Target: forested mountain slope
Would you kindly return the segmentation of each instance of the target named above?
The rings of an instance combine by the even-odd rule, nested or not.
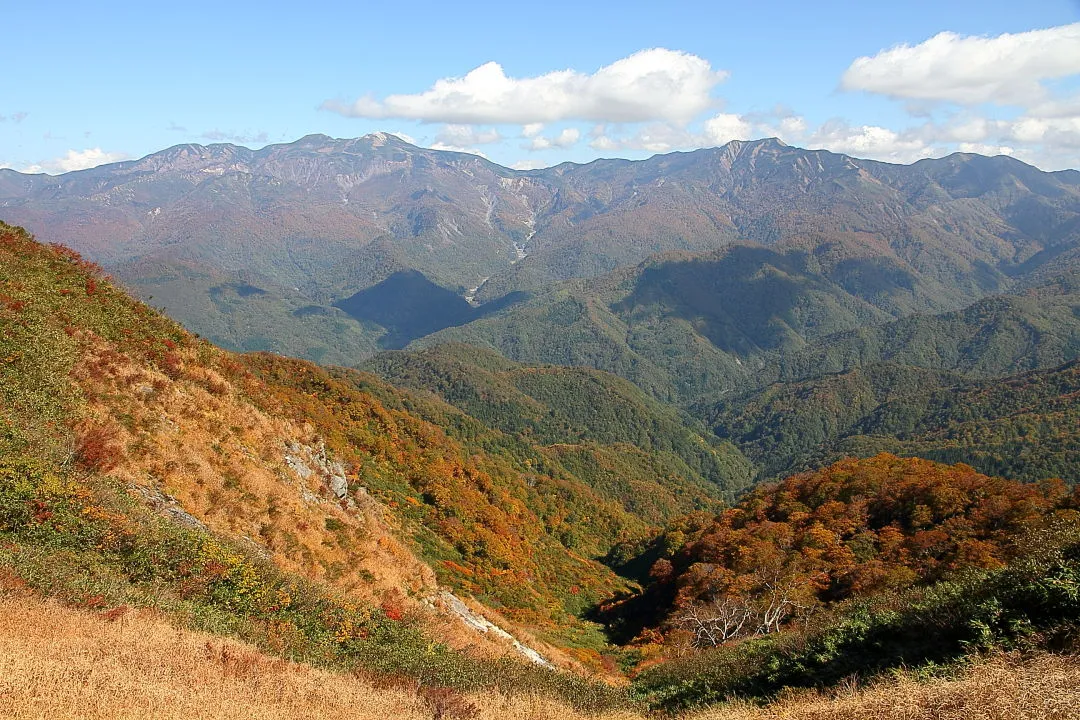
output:
[[[1032,485],[982,475],[965,465],[946,466],[920,459],[904,459],[884,453],[868,459],[846,459],[817,471],[798,474],[757,489],[732,508],[716,516],[700,514],[679,519],[651,540],[621,546],[613,557],[646,584],[642,592],[605,605],[601,611],[621,634],[646,642],[711,648],[797,629],[800,623],[812,624],[815,616],[852,605],[859,598],[893,597],[879,604],[886,625],[917,604],[911,590],[959,579],[958,592],[976,570],[994,570],[1033,558],[1057,532],[1075,541],[1075,523],[1080,511],[1080,491],[1057,480]],[[929,642],[908,630],[893,637],[896,647],[852,648],[852,652],[919,657],[944,637]],[[859,659],[824,648],[839,664],[853,668]],[[807,665],[821,664],[816,672],[831,673],[827,662],[806,658]],[[810,650],[795,645],[782,651],[797,655]],[[867,624],[852,633],[867,632]]]
[[[594,281],[563,284],[490,317],[443,331],[416,343],[423,346],[453,340],[495,349],[518,362],[592,366],[625,377],[660,399],[679,404],[701,404],[758,389],[778,381],[796,381],[885,361],[930,370],[957,372],[972,377],[989,377],[1054,366],[1075,358],[1080,350],[1080,294],[1076,267],[1065,268],[1039,285],[979,300],[963,308],[942,313],[917,313],[895,317],[887,312],[883,294],[854,295],[815,269],[813,258],[798,252],[779,253],[769,249],[736,246],[709,256],[660,257]]]
[[[1035,482],[1049,477],[1060,477],[1073,484],[1080,484],[1080,365],[1074,361],[1058,368],[994,380],[962,383],[957,386],[916,393],[881,405],[821,452],[817,457],[866,456],[882,451],[949,462],[964,461],[984,473]]]
[[[420,351],[383,353],[369,361],[369,366],[383,378],[398,386],[431,391],[486,424],[541,445],[562,456],[579,455],[598,445],[616,445],[626,450],[632,447],[651,464],[670,468],[667,472],[675,493],[688,500],[704,493],[732,498],[747,485],[752,468],[732,445],[709,440],[706,428],[690,429],[688,421],[621,378],[596,370],[555,366],[530,366],[512,362],[493,352],[458,344],[447,344]]]

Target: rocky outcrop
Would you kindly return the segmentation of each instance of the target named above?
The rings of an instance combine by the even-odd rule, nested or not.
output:
[[[195,530],[208,531],[206,525],[183,509],[179,501],[175,498],[154,487],[133,484],[129,486],[131,490],[144,499],[147,505],[160,514],[181,525]]]
[[[441,590],[434,599],[447,610],[461,619],[470,627],[479,632],[492,635],[508,641],[516,652],[535,664],[554,669],[554,666],[535,650],[523,644],[506,631],[474,612],[459,598],[448,590]]]
[[[291,440],[285,443],[284,463],[302,479],[306,480],[316,475],[338,500],[346,500],[349,495],[349,486],[344,467],[340,462],[329,458],[325,445],[321,441],[316,449]]]

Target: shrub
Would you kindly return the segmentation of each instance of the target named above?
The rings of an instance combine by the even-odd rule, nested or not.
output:
[[[107,426],[92,426],[79,434],[76,441],[75,456],[80,465],[88,470],[96,472],[107,472],[115,468],[120,459],[122,452],[115,429]]]

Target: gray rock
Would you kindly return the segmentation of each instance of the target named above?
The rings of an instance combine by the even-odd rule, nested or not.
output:
[[[343,500],[348,496],[348,485],[346,477],[342,474],[340,475],[332,475],[328,478],[327,483],[330,489],[338,499]]]
[[[132,484],[129,488],[144,499],[149,506],[162,515],[176,523],[195,530],[208,531],[207,526],[199,520],[184,510],[179,501],[156,488]]]
[[[509,641],[514,650],[533,663],[549,668],[555,667],[535,650],[523,644],[506,631],[470,610],[464,602],[450,591],[444,590],[438,593],[438,598],[448,610],[458,616],[469,626],[478,632],[489,633]]]
[[[344,467],[340,462],[331,460],[328,454],[324,443],[320,442],[316,449],[293,441],[286,441],[285,446],[284,463],[302,479],[306,480],[313,475],[317,475],[338,500],[347,500],[349,493],[349,487]]]

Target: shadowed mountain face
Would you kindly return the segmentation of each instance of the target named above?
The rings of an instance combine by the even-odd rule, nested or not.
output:
[[[692,323],[696,330],[722,351],[745,354],[778,348],[806,334],[821,334],[831,329],[844,329],[889,317],[884,312],[810,269],[808,259],[803,253],[781,254],[765,248],[737,246],[725,252],[720,257],[661,263],[643,269],[630,295],[611,307],[615,312],[631,319],[651,308]],[[901,270],[898,274],[902,280],[910,277]]]
[[[464,324],[472,317],[473,309],[469,303],[454,293],[433,283],[416,271],[399,271],[377,284],[337,303],[337,306],[354,318],[373,322],[387,329],[387,335],[380,341],[381,347],[400,348],[416,337],[420,337],[447,327]]]
[[[779,381],[794,381],[883,361],[985,377],[1056,365],[1076,357],[1080,309],[1076,270],[1064,270],[1030,287],[986,297],[953,311],[953,303],[933,294],[931,280],[886,258],[867,258],[856,263],[829,263],[827,245],[810,252],[747,246],[734,246],[708,255],[667,255],[596,280],[570,282],[537,294],[509,310],[424,338],[423,345],[454,340],[496,349],[519,362],[593,366],[623,376],[662,400],[683,404],[716,401]]]
[[[334,304],[350,316],[363,323],[373,323],[385,329],[387,333],[378,340],[381,349],[400,349],[413,340],[447,328],[462,325],[514,303],[523,294],[514,293],[476,308],[458,295],[428,280],[421,272],[408,270],[394,273],[381,282]]]

